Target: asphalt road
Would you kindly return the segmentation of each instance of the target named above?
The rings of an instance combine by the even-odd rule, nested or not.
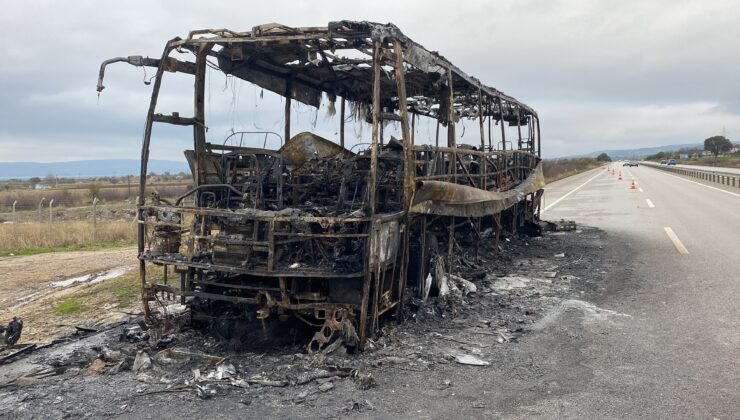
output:
[[[622,315],[601,319],[564,319],[545,332],[545,336],[559,337],[557,351],[567,351],[579,355],[576,363],[562,365],[563,377],[568,378],[568,371],[576,371],[580,380],[566,392],[511,411],[507,417],[576,418],[665,418],[740,419],[740,235],[740,194],[700,185],[697,181],[646,167],[624,168],[615,166],[624,175],[621,181],[604,169],[598,169],[551,184],[546,188],[544,220],[569,219],[605,230],[611,239],[609,251],[626,269],[622,275],[612,276],[602,290],[588,297],[600,307]],[[629,189],[632,177],[636,180],[637,190]]]

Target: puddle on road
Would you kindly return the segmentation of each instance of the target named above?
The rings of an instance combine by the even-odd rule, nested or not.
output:
[[[89,274],[51,282],[49,284],[52,289],[45,288],[17,299],[14,304],[6,309],[0,310],[0,313],[12,311],[53,293],[53,289],[68,287],[79,284],[94,284],[116,278],[132,270],[132,267],[118,267]]]
[[[68,287],[75,284],[95,284],[118,277],[131,270],[131,267],[118,267],[112,269],[66,279],[62,280],[54,281],[50,283],[52,287],[60,288],[61,287]]]

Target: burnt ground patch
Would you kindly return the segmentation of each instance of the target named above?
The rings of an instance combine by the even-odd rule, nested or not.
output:
[[[259,343],[238,349],[207,331],[190,328],[185,315],[173,320],[168,331],[142,331],[132,323],[79,339],[74,346],[43,349],[22,360],[1,367],[0,410],[3,416],[57,418],[114,416],[135,418],[143,416],[178,417],[275,417],[302,418],[359,416],[442,417],[452,415],[497,416],[553,393],[568,393],[590,377],[590,369],[581,363],[580,348],[586,344],[577,326],[583,318],[606,319],[614,314],[597,306],[612,294],[636,292],[629,276],[633,268],[624,265],[626,249],[600,229],[584,227],[574,232],[549,232],[540,237],[514,237],[501,241],[501,249],[479,249],[480,261],[466,255],[459,259],[469,261],[449,270],[474,282],[477,290],[467,295],[454,293],[444,298],[432,297],[425,302],[410,295],[400,316],[387,319],[363,352],[347,353],[342,346],[330,354],[306,354],[305,341],[298,339],[271,348]]]

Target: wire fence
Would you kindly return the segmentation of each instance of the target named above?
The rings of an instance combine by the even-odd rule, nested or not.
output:
[[[17,200],[10,204],[9,208],[4,208],[0,213],[0,222],[5,224],[32,223],[53,223],[58,222],[87,220],[95,223],[100,220],[135,220],[137,197],[133,199],[119,202],[103,202],[95,197],[89,205],[71,206],[63,202],[58,202],[55,198],[47,199],[43,196],[36,204],[32,205],[25,204],[21,206]]]
[[[110,243],[133,243],[136,237],[136,200],[113,203],[102,203],[96,198],[89,206],[67,207],[61,206],[57,207],[55,199],[44,199],[37,203],[34,209],[19,209],[17,205],[14,212],[12,206],[10,211],[0,212],[0,251],[0,255],[17,252],[30,248],[84,247],[91,244]]]
[[[28,248],[83,248],[90,244],[115,243],[132,244],[136,238],[137,190],[134,185],[78,184],[38,189],[38,185],[26,186],[5,184],[5,190],[0,192],[0,255],[14,254]],[[146,197],[152,191],[161,197],[170,199],[183,195],[190,187],[186,182],[166,182],[147,185]]]

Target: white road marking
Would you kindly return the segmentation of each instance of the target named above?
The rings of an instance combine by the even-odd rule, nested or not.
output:
[[[677,176],[663,172],[664,174],[678,179],[698,185],[714,190],[728,194],[738,197],[740,197],[740,194],[735,193],[718,188],[707,185],[697,182],[693,181]]]
[[[688,250],[686,248],[682,243],[673,230],[669,227],[664,227],[664,229],[666,233],[673,243],[675,247],[680,254],[689,254]]]
[[[638,188],[639,192],[642,192],[640,193],[644,192],[642,188]]]
[[[648,207],[652,208],[656,207],[655,206],[650,199],[646,199],[646,200]]]
[[[545,207],[541,212],[542,213],[546,212],[548,210],[570,195],[589,183],[590,182],[594,179],[600,176],[603,172],[599,171],[596,175],[586,181],[582,184],[578,186],[550,204]]]

